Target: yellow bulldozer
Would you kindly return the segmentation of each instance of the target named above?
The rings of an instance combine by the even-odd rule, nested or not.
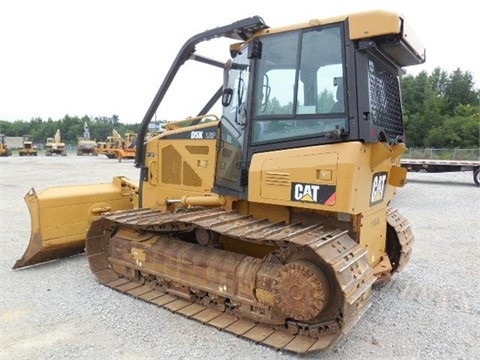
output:
[[[258,15],[194,35],[183,45],[147,111],[139,129],[138,139],[145,139],[148,128],[179,70],[187,61],[218,69],[219,78],[209,80],[216,87],[196,116],[172,124],[163,132],[137,145],[135,162],[140,177],[135,181],[118,175],[111,183],[56,187],[40,191],[30,190],[25,197],[31,215],[32,235],[26,252],[13,268],[23,267],[85,251],[91,270],[101,284],[187,317],[266,346],[301,354],[328,349],[340,335],[347,333],[371,305],[373,284],[387,282],[409,262],[414,238],[408,220],[390,205],[398,188],[406,184],[406,171],[399,162],[406,149],[399,79],[405,67],[425,62],[425,50],[401,15],[378,10],[322,19],[271,29]],[[216,39],[230,40],[227,62],[197,54],[197,44]],[[180,99],[197,98],[205,93],[206,82],[194,80],[188,86]],[[189,95],[195,84],[201,88]]]
[[[135,159],[136,153],[137,137],[137,133],[127,132],[124,137],[116,138],[113,142],[112,146],[109,147],[106,152],[106,156],[109,158],[115,158],[119,160],[117,161],[122,161],[122,159]]]
[[[112,130],[112,134],[111,136],[107,136],[106,141],[102,142],[97,142],[97,146],[96,151],[97,155],[104,155],[109,158],[114,158],[117,156],[115,152],[110,151],[119,140],[120,142],[122,138],[120,134],[114,129]]]

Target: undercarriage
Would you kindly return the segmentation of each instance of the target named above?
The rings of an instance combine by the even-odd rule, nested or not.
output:
[[[278,349],[301,353],[327,349],[337,337],[349,330],[370,306],[371,288],[376,278],[365,257],[366,251],[348,236],[347,231],[325,228],[321,224],[309,226],[294,224],[275,223],[230,211],[215,209],[170,214],[148,209],[137,209],[107,214],[94,221],[87,235],[86,250],[91,269],[102,284],[212,326]]]

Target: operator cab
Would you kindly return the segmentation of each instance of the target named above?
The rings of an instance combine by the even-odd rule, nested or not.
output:
[[[249,164],[254,153],[349,141],[376,142],[380,141],[394,143],[403,141],[404,135],[399,83],[397,75],[401,72],[401,67],[393,64],[375,46],[375,52],[350,39],[348,19],[335,23],[270,33],[256,37],[235,53],[231,64],[226,68],[224,91],[223,103],[224,107],[221,124],[221,146],[219,150],[215,183],[218,193],[231,193],[241,197],[245,196]]]
[[[323,20],[312,20],[307,23],[276,29],[269,28],[260,17],[256,16],[198,34],[186,42],[177,56],[148,110],[139,129],[139,138],[145,138],[148,127],[178,71],[187,60],[224,69],[224,81],[190,125],[198,124],[220,99],[223,106],[219,127],[213,131],[218,138],[216,167],[213,191],[219,194],[247,198],[248,167],[254,154],[343,142],[385,143],[394,144],[405,141],[399,81],[404,66],[422,64],[425,60],[425,50],[399,14],[380,11],[371,11]],[[218,37],[237,41],[230,46],[231,61],[223,62],[196,54],[196,45]],[[145,152],[145,144],[140,142],[137,150],[135,164],[142,169],[141,178],[148,181],[149,176],[145,158],[153,156]]]

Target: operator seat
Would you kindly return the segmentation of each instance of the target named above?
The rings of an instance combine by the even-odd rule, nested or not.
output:
[[[337,85],[336,96],[336,100],[337,100],[333,107],[332,106],[331,112],[337,113],[338,112],[343,112],[345,111],[344,92],[344,86],[342,81],[339,81]]]

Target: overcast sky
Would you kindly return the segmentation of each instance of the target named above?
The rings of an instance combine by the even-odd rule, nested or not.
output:
[[[480,75],[478,15],[475,2],[471,0],[458,0],[446,3],[415,0],[346,0],[324,1],[297,0],[293,3],[267,0],[219,1],[215,0],[185,1],[138,0],[134,1],[113,0],[0,0],[0,120],[29,120],[35,117],[57,120],[66,116],[107,116],[118,115],[122,123],[137,123],[141,121],[179,49],[192,35],[254,15],[260,15],[270,27],[274,27],[363,10],[376,9],[392,10],[402,13],[426,48],[427,62],[423,65],[406,68],[408,74],[416,74],[422,70],[430,72],[436,67],[451,72],[458,68],[473,75],[477,88],[480,88]],[[194,114],[184,114],[185,103],[179,102],[157,115],[159,119],[178,118]],[[223,61],[229,57],[226,48]]]

